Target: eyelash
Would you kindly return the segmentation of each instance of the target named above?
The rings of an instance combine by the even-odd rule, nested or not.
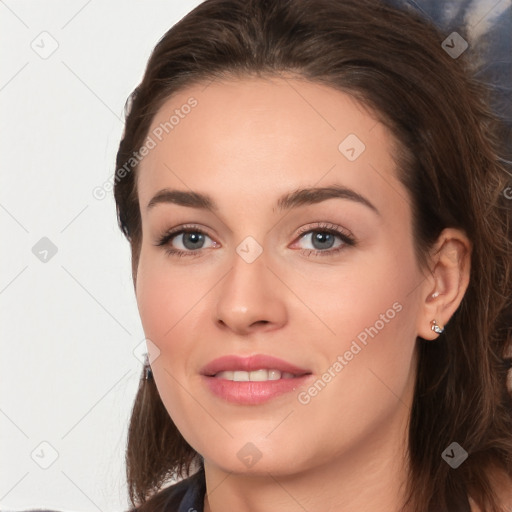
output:
[[[300,253],[307,257],[316,256],[332,256],[344,250],[348,247],[353,247],[357,244],[354,238],[338,226],[333,224],[319,223],[315,226],[309,226],[301,229],[297,235],[297,238],[300,239],[306,234],[313,232],[327,233],[339,237],[343,243],[338,247],[329,250],[301,249]],[[198,233],[209,237],[208,233],[196,226],[192,225],[188,225],[175,228],[173,228],[164,233],[157,241],[156,246],[164,246],[175,237],[182,234],[191,233]],[[202,249],[185,251],[169,247],[165,251],[167,255],[179,257],[197,257]]]

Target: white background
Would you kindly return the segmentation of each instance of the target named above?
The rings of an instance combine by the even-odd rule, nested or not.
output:
[[[166,31],[201,1],[111,1],[87,0],[31,2],[15,0],[1,0],[0,5],[0,39],[3,49],[0,63],[1,155],[0,216],[2,255],[0,270],[0,308],[2,332],[0,427],[0,506],[3,511],[48,508],[64,511],[120,511],[128,509],[124,461],[128,422],[142,366],[132,351],[144,340],[131,281],[129,246],[117,226],[112,192],[103,200],[94,199],[91,190],[109,180],[115,169],[115,156],[123,128],[125,99],[140,81],[152,48]],[[34,245],[45,236],[57,247],[57,253],[44,263],[31,252]],[[43,58],[31,48],[33,44],[45,57],[55,43],[59,46],[49,58]],[[40,467],[51,462],[55,450],[59,456],[47,470]]]

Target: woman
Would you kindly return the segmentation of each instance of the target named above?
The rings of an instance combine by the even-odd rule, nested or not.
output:
[[[115,190],[119,224],[131,244],[133,281],[151,364],[146,367],[134,405],[127,448],[127,473],[131,501],[138,511],[304,510],[363,511],[506,511],[512,507],[512,441],[511,396],[507,378],[510,338],[511,248],[507,175],[497,134],[500,128],[485,106],[485,92],[469,78],[464,55],[455,58],[440,45],[444,38],[421,18],[372,0],[207,0],[175,25],[159,42],[128,105],[125,132],[118,151]],[[170,477],[189,477],[168,488]]]

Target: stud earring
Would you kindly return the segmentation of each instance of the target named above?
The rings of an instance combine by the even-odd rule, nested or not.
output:
[[[436,320],[435,319],[431,321],[431,330],[437,333],[437,334],[441,334],[443,333],[445,329],[441,326],[437,324]]]
[[[431,296],[431,297],[435,299],[436,298],[439,296],[439,291],[434,292]]]

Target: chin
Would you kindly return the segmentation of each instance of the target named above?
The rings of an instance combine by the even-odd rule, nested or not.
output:
[[[230,440],[227,444],[223,445],[219,443],[217,451],[206,450],[203,456],[206,464],[217,466],[225,472],[242,475],[263,476],[268,476],[269,473],[276,476],[290,474],[291,467],[295,473],[302,470],[303,461],[297,460],[297,448],[291,446],[284,452],[282,440],[276,443],[264,442],[258,442]],[[299,446],[304,442],[298,441]]]

